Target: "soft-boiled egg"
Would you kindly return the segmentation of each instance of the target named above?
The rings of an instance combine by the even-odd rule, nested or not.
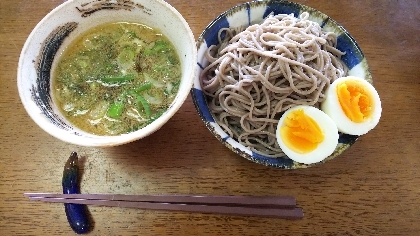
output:
[[[380,98],[375,88],[368,82],[364,79],[352,76],[340,78],[333,82],[327,89],[325,93],[326,98],[321,104],[321,108],[336,124],[339,131],[347,134],[356,135],[361,135],[365,134],[377,125],[381,116],[381,111],[382,111]]]
[[[322,161],[333,153],[338,143],[338,139],[339,137],[337,128],[333,120],[322,111],[312,106],[301,105],[289,109],[283,114],[278,124],[276,132],[277,142],[284,153],[291,159],[297,162],[305,164],[310,164]]]

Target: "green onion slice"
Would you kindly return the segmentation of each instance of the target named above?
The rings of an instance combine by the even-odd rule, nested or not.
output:
[[[135,76],[132,74],[128,74],[126,75],[114,77],[110,77],[100,78],[101,81],[107,83],[119,83],[131,81]]]

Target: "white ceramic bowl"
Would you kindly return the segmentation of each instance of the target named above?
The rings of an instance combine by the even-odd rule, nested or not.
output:
[[[17,84],[21,100],[30,117],[44,130],[51,135],[66,142],[78,145],[89,146],[115,146],[137,140],[153,133],[166,123],[179,109],[187,97],[192,86],[196,71],[195,69],[197,53],[194,36],[188,24],[177,10],[163,0],[139,0],[121,1],[113,0],[109,1],[71,0],[62,4],[53,10],[42,19],[32,31],[23,47],[19,60]],[[180,59],[182,71],[182,78],[178,93],[167,111],[155,121],[143,128],[137,131],[116,136],[100,136],[87,133],[75,127],[61,115],[53,101],[50,91],[50,76],[55,56],[78,35],[92,27],[109,22],[120,22],[120,21],[141,23],[161,31],[172,43],[175,47]]]
[[[295,162],[286,156],[274,158],[254,152],[231,137],[216,123],[212,113],[209,108],[206,98],[202,90],[200,80],[200,75],[203,70],[209,63],[205,56],[205,52],[210,46],[218,44],[218,33],[221,28],[228,28],[245,27],[262,22],[265,17],[270,13],[279,14],[293,14],[297,16],[304,12],[308,12],[310,20],[317,22],[327,31],[334,32],[338,35],[337,49],[346,52],[342,59],[344,63],[349,69],[348,74],[364,78],[372,83],[372,79],[368,64],[361,50],[356,42],[353,38],[342,26],[325,14],[313,8],[297,3],[281,0],[260,0],[258,1],[247,2],[231,8],[217,16],[203,31],[198,40],[197,46],[198,50],[197,75],[191,92],[193,101],[198,112],[205,125],[210,131],[221,143],[234,152],[243,157],[249,160],[261,164],[286,169],[290,169],[303,168],[330,160],[336,157],[351,146],[359,137],[355,135],[339,134],[339,143],[333,153],[323,161],[315,164],[308,165]]]

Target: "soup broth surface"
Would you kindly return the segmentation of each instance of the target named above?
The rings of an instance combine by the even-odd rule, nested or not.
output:
[[[137,130],[151,123],[166,111],[175,98],[180,83],[181,71],[179,58],[173,46],[167,38],[158,31],[142,24],[121,22],[101,25],[92,29],[77,37],[63,52],[59,59],[53,74],[52,90],[54,99],[61,112],[73,125],[89,133],[100,135],[117,135]]]

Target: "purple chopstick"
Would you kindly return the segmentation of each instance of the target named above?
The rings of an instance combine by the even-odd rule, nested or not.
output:
[[[294,197],[288,196],[203,196],[181,195],[133,195],[111,194],[62,194],[40,193],[24,193],[31,200],[48,202],[69,203],[120,207],[148,209],[182,211],[192,212],[211,213],[250,216],[258,216],[273,217],[291,219],[302,219],[304,214],[302,208],[296,208],[296,201]]]

